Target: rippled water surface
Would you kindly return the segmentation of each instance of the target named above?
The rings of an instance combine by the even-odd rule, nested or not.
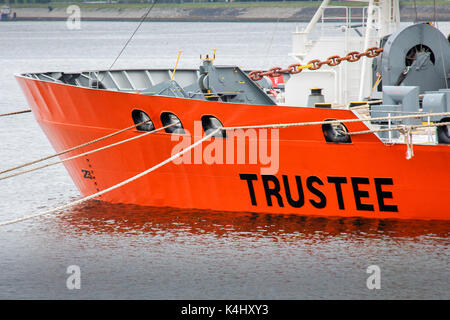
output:
[[[91,201],[55,216],[45,217],[0,228],[0,299],[308,299],[450,299],[449,265],[450,223],[353,219],[333,219],[241,213],[204,212],[119,205]],[[116,68],[173,67],[179,49],[184,51],[179,67],[193,68],[199,65],[198,57],[217,48],[217,64],[237,64],[247,69],[290,65],[291,32],[295,30],[295,23],[145,23],[116,64]],[[68,30],[64,22],[15,22],[0,24],[0,113],[28,108],[25,99],[13,77],[13,73],[59,70],[82,70],[108,68],[137,24],[121,22],[82,22],[81,30]],[[0,222],[42,211],[77,199],[80,195],[62,166],[48,169],[0,182]],[[30,113],[0,119],[0,169],[38,158],[54,152]],[[81,290],[68,290],[66,286],[66,268],[71,265],[79,265],[81,272]],[[369,265],[378,265],[381,270],[381,290],[368,290],[366,284]],[[441,23],[442,30],[449,33],[449,23]]]

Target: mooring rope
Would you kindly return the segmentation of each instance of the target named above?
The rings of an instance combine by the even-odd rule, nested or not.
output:
[[[0,171],[0,174],[2,174],[22,168],[28,166],[47,160],[76,150],[90,145],[104,140],[110,138],[126,131],[132,129],[148,122],[152,120],[149,119],[129,127],[120,130],[107,135],[87,142],[82,144],[62,151],[57,153],[46,156],[42,158],[25,163],[11,168]]]
[[[405,141],[407,148],[406,155],[406,159],[409,160],[414,156],[413,145],[412,132],[412,128],[410,127],[406,127],[406,128],[400,131],[401,132],[404,134],[405,138],[406,141]]]
[[[168,163],[169,163],[181,156],[213,136],[217,133],[222,130],[222,128],[218,128],[201,139],[192,144],[176,154],[154,166],[132,177],[112,186],[108,188],[88,196],[46,211],[23,217],[3,222],[0,223],[0,227],[28,220],[42,216],[50,214],[59,212],[64,209],[77,205],[102,195],[109,192],[119,188],[144,176],[161,167]]]
[[[0,114],[0,117],[2,117],[14,115],[26,113],[28,113],[32,111],[31,109],[26,109],[24,110],[18,111],[6,113]]]
[[[429,127],[436,127],[450,125],[450,122],[439,122],[439,123],[416,125],[403,125],[397,126],[390,128],[386,128],[367,130],[363,131],[351,132],[345,133],[348,135],[353,135],[366,134],[378,132],[399,131],[404,135],[405,139],[405,143],[407,147],[406,155],[406,159],[409,160],[414,156],[412,132],[413,129]]]
[[[225,130],[251,129],[276,128],[283,128],[314,125],[331,124],[349,123],[371,121],[396,120],[402,119],[421,118],[431,116],[445,116],[450,115],[450,112],[444,112],[440,113],[427,113],[411,115],[393,116],[383,117],[356,119],[325,120],[325,121],[300,122],[294,123],[271,124],[261,125],[243,126],[227,127],[221,129]]]
[[[441,113],[426,113],[419,115],[394,116],[364,119],[351,119],[331,120],[310,122],[275,124],[271,124],[251,126],[221,127],[216,129],[201,139],[176,154],[154,166],[134,176],[108,188],[80,199],[66,204],[50,210],[0,223],[0,227],[11,224],[58,212],[62,210],[84,202],[97,197],[121,187],[131,182],[136,180],[174,160],[184,154],[222,130],[228,131],[242,129],[275,128],[284,128],[296,126],[301,126],[325,124],[371,121],[389,120],[413,118],[421,118],[429,116],[439,116],[450,115],[450,112],[443,112]],[[370,130],[371,133],[377,130],[403,130],[408,136],[406,142],[408,146],[407,155],[407,159],[413,156],[412,147],[411,129],[420,127],[441,126],[450,124],[450,122],[442,122],[433,124],[404,126],[400,126],[392,128]],[[115,145],[125,142],[126,140],[102,148],[98,148],[102,150]],[[370,133],[361,131],[353,134],[357,134]],[[141,123],[131,127],[132,128],[143,123]]]
[[[178,121],[171,124],[142,134],[137,136],[133,137],[114,143],[92,150],[61,160],[45,164],[44,165],[25,170],[8,175],[0,177],[0,180],[4,180],[13,177],[45,168],[79,158],[90,154],[110,148],[130,141],[145,137],[150,134],[155,133],[168,128],[174,126],[179,123]]]
[[[220,129],[228,131],[242,129],[251,129],[274,128],[282,128],[304,126],[328,124],[335,124],[356,122],[373,121],[393,120],[415,118],[421,118],[429,116],[443,116],[450,115],[450,112],[444,112],[440,113],[427,113],[411,115],[394,116],[371,118],[366,118],[331,120],[308,122],[274,124],[246,126],[226,127]],[[85,143],[81,145],[68,149],[55,154],[44,157],[15,167],[0,171],[0,174],[2,174],[18,169],[47,160],[54,157],[64,154],[106,139],[150,121],[151,120],[147,120],[105,136]],[[60,161],[48,165],[44,165],[35,169],[26,170],[16,174],[12,174],[4,177],[0,177],[1,180],[24,173],[34,171],[38,169],[47,167],[62,162]],[[377,129],[363,131],[357,133],[348,133],[351,134],[359,134],[377,132],[383,132],[381,131],[373,131]],[[386,131],[392,130],[396,130],[395,127],[388,129],[378,129]],[[102,150],[115,145],[114,143],[113,145],[107,146],[99,149]],[[441,123],[442,124],[432,124],[431,126],[445,125]],[[172,125],[178,124],[176,123],[170,124]]]
[[[348,132],[347,135],[356,135],[373,133],[378,132],[398,131],[402,132],[408,128],[413,129],[429,127],[436,127],[450,125],[450,122],[441,122],[437,123],[416,125],[402,125],[396,126],[389,128],[384,128],[368,130],[352,132]]]

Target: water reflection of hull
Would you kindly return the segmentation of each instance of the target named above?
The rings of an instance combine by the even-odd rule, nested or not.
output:
[[[78,206],[59,218],[58,223],[66,232],[85,233],[105,233],[109,234],[122,233],[144,233],[152,235],[183,234],[191,234],[196,235],[211,234],[217,236],[235,236],[251,238],[265,236],[272,236],[279,237],[296,235],[305,237],[320,235],[333,236],[346,235],[351,236],[358,235],[366,237],[415,237],[425,235],[440,237],[448,237],[450,233],[450,221],[432,221],[385,219],[350,218],[329,218],[309,216],[247,213],[230,213],[224,212],[138,206],[134,205],[114,204],[98,201],[92,201],[86,204]]]

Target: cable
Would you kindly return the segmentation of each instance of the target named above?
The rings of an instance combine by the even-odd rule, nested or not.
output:
[[[78,149],[84,147],[88,146],[92,144],[109,138],[139,126],[152,120],[145,120],[145,121],[135,124],[134,125],[120,130],[93,140],[87,142],[77,146],[72,147],[68,149],[46,156],[42,158],[25,163],[17,166],[0,171],[0,174],[2,174],[15,170],[28,166],[59,156],[64,154]]]
[[[202,143],[212,137],[217,133],[223,129],[217,128],[212,132],[184,149],[178,153],[150,168],[132,177],[103,190],[85,197],[49,210],[38,213],[20,218],[2,222],[0,222],[0,227],[3,226],[20,222],[35,218],[41,216],[59,212],[62,210],[84,202],[88,200],[92,199],[109,192],[121,187],[146,175],[151,172],[169,163]]]
[[[0,113],[0,117],[8,116],[13,115],[25,113],[31,112],[33,110],[29,109],[25,109],[27,110],[15,111],[17,112],[12,112],[1,114]]]
[[[154,0],[153,4],[150,7],[146,13],[143,17],[138,25],[130,37],[122,48],[121,50],[113,62],[110,66],[108,70],[109,72],[122,54],[137,32],[141,26],[143,22],[144,22],[151,11],[158,1],[159,0]]]

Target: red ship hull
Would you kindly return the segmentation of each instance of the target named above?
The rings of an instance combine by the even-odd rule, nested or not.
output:
[[[450,145],[414,145],[414,158],[405,159],[406,146],[401,144],[385,145],[373,134],[355,135],[349,144],[326,143],[320,125],[279,129],[279,155],[277,173],[261,174],[261,168],[268,167],[259,161],[255,164],[207,163],[178,164],[170,163],[135,181],[99,197],[103,201],[151,206],[217,210],[235,212],[254,212],[325,216],[441,220],[450,220],[450,172],[447,168],[450,158]],[[157,128],[163,127],[160,118],[161,112],[171,112],[178,116],[187,132],[195,133],[194,123],[206,115],[212,115],[220,120],[225,127],[283,123],[318,121],[329,119],[357,119],[353,111],[345,110],[235,104],[100,90],[36,80],[19,76],[18,80],[37,120],[53,146],[58,152],[133,125],[131,110],[138,109],[147,112]],[[170,157],[179,143],[171,133],[159,132],[67,162],[65,166],[82,195],[86,196],[105,189],[144,171]],[[138,130],[130,130],[117,136],[65,155],[67,157],[141,134]],[[369,129],[362,121],[345,124],[350,132]],[[203,151],[218,138],[204,143],[199,152]],[[193,135],[191,143],[202,137]],[[236,144],[233,151],[235,156],[239,151]],[[246,148],[252,143],[247,139]]]

